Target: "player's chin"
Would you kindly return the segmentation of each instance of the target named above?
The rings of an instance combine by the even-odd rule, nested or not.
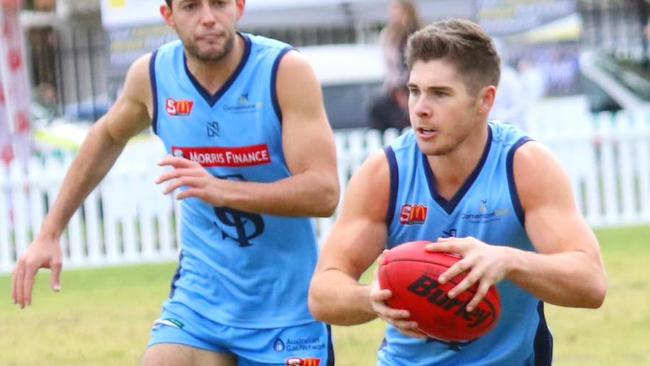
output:
[[[423,154],[427,156],[437,156],[444,155],[450,150],[442,146],[439,145],[441,144],[435,144],[424,142],[419,142],[418,145]]]
[[[201,59],[208,62],[216,62],[222,60],[224,57],[222,50],[219,49],[209,48],[200,52],[200,59]]]
[[[225,58],[226,54],[224,47],[220,44],[208,43],[209,44],[195,45],[197,46],[195,50],[197,58],[204,62],[217,62],[222,60]]]

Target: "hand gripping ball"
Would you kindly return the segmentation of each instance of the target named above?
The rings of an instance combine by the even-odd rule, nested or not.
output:
[[[477,288],[477,284],[451,299],[447,296],[448,292],[464,278],[464,274],[457,276],[443,285],[438,283],[437,278],[461,258],[450,254],[425,251],[424,247],[432,242],[418,241],[401,244],[385,253],[379,269],[379,283],[381,288],[391,290],[393,296],[386,302],[390,308],[409,310],[411,319],[418,323],[420,330],[432,338],[447,342],[467,342],[478,338],[490,331],[497,323],[501,311],[500,300],[496,287],[492,286],[486,295],[473,311],[467,312],[466,307],[473,297]]]

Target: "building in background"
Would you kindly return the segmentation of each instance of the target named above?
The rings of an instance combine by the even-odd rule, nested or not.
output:
[[[18,16],[22,6],[22,0],[0,0],[0,157],[3,163],[8,164],[16,158],[25,163],[31,154],[31,140],[32,134],[29,113],[30,85],[28,80],[24,39]]]
[[[21,21],[29,42],[29,52],[31,63],[31,82],[36,92],[35,99],[51,109],[54,114],[67,116],[71,119],[96,119],[105,112],[111,101],[108,91],[107,70],[108,51],[106,47],[106,34],[101,26],[101,15],[98,1],[76,0],[32,0],[26,2],[26,7],[21,16]]]
[[[614,110],[635,108],[650,102],[650,63],[649,34],[650,0],[579,0],[578,3],[584,29],[581,46],[584,53],[582,61],[592,110]]]
[[[275,0],[271,1],[253,0],[246,3],[246,14],[239,25],[242,31],[263,35],[284,41],[297,47],[310,59],[323,85],[325,106],[334,128],[366,127],[368,123],[367,108],[372,98],[379,89],[383,76],[383,67],[376,43],[379,32],[386,22],[387,12],[390,0]],[[120,1],[102,0],[102,20],[108,35],[110,51],[109,74],[109,89],[118,91],[129,65],[139,56],[154,49],[166,41],[175,38],[175,34],[165,26],[157,10],[161,0],[126,0]],[[417,5],[428,21],[448,17],[471,18],[474,13],[474,0],[420,0]]]
[[[20,18],[29,43],[30,77],[35,97],[46,120],[48,114],[65,115],[69,119],[94,120],[103,114],[119,92],[128,66],[139,56],[176,37],[162,22],[158,9],[163,0],[25,0],[26,8]],[[469,18],[477,21],[493,35],[503,41],[507,61],[513,69],[523,70],[535,97],[581,94],[584,86],[578,60],[583,48],[600,47],[599,39],[606,39],[603,48],[614,47],[617,52],[632,55],[647,54],[647,42],[637,30],[643,17],[647,18],[647,0],[418,0],[417,5],[426,22],[449,17]],[[323,83],[325,104],[335,128],[367,126],[366,111],[370,99],[381,83],[382,71],[375,47],[378,33],[386,21],[386,9],[390,0],[250,0],[240,26],[243,31],[266,35],[294,44],[312,60]],[[621,52],[622,45],[639,45],[625,48]],[[620,21],[612,20],[624,14]]]

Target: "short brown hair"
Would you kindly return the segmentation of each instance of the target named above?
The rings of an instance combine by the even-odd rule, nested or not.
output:
[[[479,25],[468,20],[456,19],[449,19],[436,22],[413,34],[409,39],[406,50],[406,63],[410,70],[416,61],[429,61],[443,59],[456,65],[457,71],[462,78],[469,93],[474,95],[479,92],[481,88],[491,85],[497,86],[500,78],[500,59],[494,43]]]
[[[165,0],[168,7],[171,8],[172,4],[172,0]]]

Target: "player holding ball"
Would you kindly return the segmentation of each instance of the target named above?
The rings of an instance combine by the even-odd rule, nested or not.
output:
[[[552,338],[544,317],[543,303],[574,307],[597,308],[603,303],[607,289],[606,277],[597,240],[577,208],[569,180],[557,161],[547,149],[510,125],[488,122],[487,118],[495,99],[500,73],[500,59],[489,36],[477,24],[462,20],[447,20],[432,24],[410,37],[406,53],[410,76],[409,112],[413,129],[399,138],[381,153],[367,160],[350,182],[342,211],[324,246],[310,290],[309,308],[317,319],[339,325],[360,324],[379,317],[389,323],[384,342],[378,353],[378,365],[537,365],[550,365],[552,361]],[[427,337],[407,310],[388,307],[387,302],[394,294],[389,290],[380,288],[377,280],[370,286],[359,285],[359,278],[385,250],[413,241],[432,241],[423,252],[448,252],[461,258],[440,274],[416,278],[415,291],[434,301],[458,308],[457,298],[464,298],[469,288],[475,294],[462,305],[469,316],[496,285],[500,299],[500,317],[492,330],[476,339],[465,342],[453,342]],[[436,292],[439,286],[455,281],[459,275],[464,276],[445,295],[449,302]]]

